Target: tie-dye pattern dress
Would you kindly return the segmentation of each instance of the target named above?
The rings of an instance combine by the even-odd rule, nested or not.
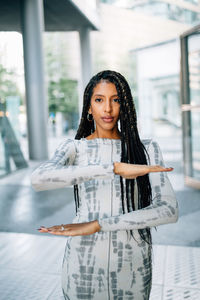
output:
[[[72,300],[78,299],[111,300],[145,300],[149,299],[152,281],[152,259],[150,246],[140,238],[138,229],[150,228],[163,224],[176,222],[178,218],[178,204],[166,172],[150,173],[149,176],[152,188],[153,203],[146,208],[138,209],[137,196],[137,183],[135,191],[135,204],[136,210],[128,213],[125,203],[125,215],[122,211],[120,177],[114,173],[114,161],[120,161],[121,145],[121,139],[96,138],[90,141],[85,138],[78,140],[67,138],[58,146],[53,157],[39,166],[32,174],[31,179],[33,188],[38,191],[61,188],[78,184],[79,199],[80,203],[77,215],[73,218],[73,223],[79,223],[98,220],[101,227],[100,231],[92,235],[76,236],[67,236],[65,251],[63,259],[61,280],[64,298]],[[150,138],[141,140],[148,152],[151,165],[159,164],[164,166],[162,155],[158,143]],[[130,230],[133,230],[134,238],[130,236]],[[124,184],[125,188],[125,179],[123,179]]]

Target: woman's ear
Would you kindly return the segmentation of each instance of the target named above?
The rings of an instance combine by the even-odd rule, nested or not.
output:
[[[90,114],[92,114],[91,107],[90,105],[88,112]]]

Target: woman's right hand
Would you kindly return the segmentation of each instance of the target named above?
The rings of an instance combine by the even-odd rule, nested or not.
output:
[[[143,176],[149,173],[154,172],[169,172],[173,170],[173,168],[172,167],[168,168],[158,165],[143,165],[126,163],[118,162],[114,162],[114,173],[123,177],[123,178],[130,179],[134,179],[140,176]]]

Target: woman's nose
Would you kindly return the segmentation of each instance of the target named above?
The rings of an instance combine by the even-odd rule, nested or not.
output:
[[[109,112],[113,109],[112,108],[110,101],[106,101],[105,104],[105,109],[104,107],[105,111]]]

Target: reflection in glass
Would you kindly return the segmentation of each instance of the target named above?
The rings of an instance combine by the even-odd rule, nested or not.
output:
[[[189,55],[188,54],[189,73],[189,78],[190,98],[190,104],[193,105],[200,105],[200,34],[196,34],[188,37],[188,49]]]
[[[192,140],[191,138],[192,144],[192,158],[193,178],[200,180],[200,112],[191,112],[191,117],[192,135]]]
[[[198,30],[192,34],[188,36],[188,75],[189,81],[184,84],[188,84],[189,93],[186,99],[188,104],[182,106],[183,114],[184,135],[185,155],[185,171],[186,175],[192,180],[200,181],[200,34]]]
[[[11,117],[12,113],[7,112],[6,102],[0,100],[0,177],[18,169],[25,168],[28,166],[28,165],[24,157],[18,140],[15,133],[16,129],[14,130],[13,126],[17,125],[16,124],[16,118],[13,117],[12,121],[9,120],[9,114]],[[11,108],[9,112],[12,112]],[[13,116],[15,116],[14,112]]]

